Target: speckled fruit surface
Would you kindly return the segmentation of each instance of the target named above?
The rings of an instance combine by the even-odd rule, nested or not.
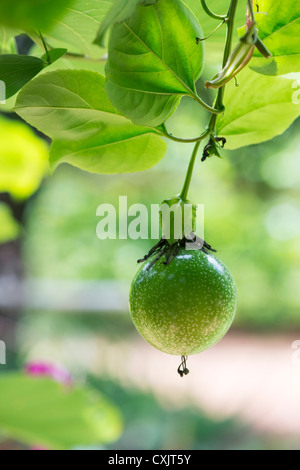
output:
[[[179,254],[167,267],[158,261],[149,271],[148,269],[151,259],[143,264],[133,280],[130,295],[130,308],[132,319],[139,333],[154,347],[168,354],[186,356],[198,353],[208,349],[222,339],[232,324],[236,312],[237,302],[237,289],[231,274],[225,265],[214,256],[200,251],[188,251],[182,248]]]

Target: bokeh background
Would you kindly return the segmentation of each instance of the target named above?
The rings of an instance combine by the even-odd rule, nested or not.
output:
[[[47,167],[47,149],[49,142],[3,106],[0,118],[0,338],[7,344],[7,365],[0,366],[0,373],[22,369],[29,361],[42,361],[63,366],[69,370],[75,381],[88,384],[112,400],[121,413],[125,425],[119,438],[104,448],[113,449],[298,449],[300,433],[300,361],[293,343],[300,339],[300,189],[300,120],[296,121],[284,135],[264,144],[222,154],[222,159],[215,158],[196,165],[190,198],[205,207],[205,237],[218,251],[218,256],[230,269],[238,285],[239,305],[236,320],[228,335],[211,350],[189,359],[190,375],[182,379],[177,375],[178,359],[155,350],[138,335],[130,319],[128,307],[128,292],[140,258],[152,247],[153,240],[99,240],[96,235],[97,222],[96,209],[102,203],[118,204],[119,196],[128,196],[128,204],[143,203],[148,207],[180,192],[192,147],[169,142],[167,156],[154,168],[139,174],[107,176],[89,174],[63,164],[50,177]],[[183,100],[178,111],[169,121],[168,128],[175,136],[190,137],[202,132],[208,117],[188,100]],[[28,448],[25,443],[3,435],[0,439],[0,449]],[[20,37],[17,42],[22,53],[32,46],[26,37]],[[205,75],[210,76],[213,70],[207,69]]]

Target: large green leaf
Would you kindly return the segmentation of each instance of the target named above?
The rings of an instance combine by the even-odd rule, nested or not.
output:
[[[234,82],[229,83],[226,88],[225,102],[226,110],[224,114],[218,121],[218,134],[227,138],[227,148],[234,149],[263,142],[283,133],[300,114],[300,105],[293,104],[293,95],[295,92],[293,85],[294,81],[280,77],[273,77],[263,76],[252,71],[248,68],[243,71],[238,77],[239,87],[236,87]]]
[[[100,74],[88,71],[64,70],[41,75],[26,86],[18,97],[15,110],[26,121],[48,135],[53,139],[50,156],[52,170],[61,163],[66,162],[85,170],[98,173],[120,173],[141,171],[153,166],[164,156],[166,149],[166,143],[156,134],[156,130],[135,125],[119,114],[109,101],[104,90],[105,78]]]
[[[0,55],[0,80],[4,82],[6,86],[6,98],[9,98],[16,94],[22,87],[37,75],[46,67],[60,58],[67,51],[64,49],[54,49],[48,53],[49,64],[44,55],[41,59],[36,57],[30,56],[11,54]]]
[[[251,68],[257,72],[268,75],[281,75],[300,71],[300,2],[292,0],[258,0],[259,13],[256,14],[260,37],[273,55],[268,61],[256,51],[255,56],[251,63]]]
[[[56,22],[54,27],[47,35],[47,39],[50,44],[55,47],[67,47],[70,52],[82,54],[93,58],[97,58],[105,52],[100,50],[98,46],[92,45],[100,24],[104,19],[114,0],[76,0],[74,4],[67,10],[63,18]]]
[[[159,125],[165,121],[175,109],[183,95],[196,96],[195,83],[201,74],[203,67],[203,44],[197,44],[196,37],[202,37],[201,27],[192,13],[180,0],[161,0],[150,6],[138,6],[132,16],[125,21],[113,27],[109,43],[109,56],[107,66],[107,84],[106,88],[109,98],[120,112],[138,124],[153,126]]]
[[[18,28],[25,30],[48,29],[53,24],[56,19],[62,15],[67,7],[74,3],[74,0],[1,0],[0,5],[0,24],[14,28]]]
[[[17,199],[25,199],[32,195],[38,188],[48,169],[48,149],[46,144],[38,137],[23,123],[5,119],[1,117],[0,122],[0,192],[7,192]]]
[[[142,3],[143,0],[114,0],[116,1],[110,0],[111,3],[114,3],[101,25],[96,42],[99,44],[103,44],[103,36],[108,26],[114,22],[118,22],[122,21],[131,15],[138,3]],[[222,26],[205,44],[207,52],[206,57],[206,61],[210,63],[214,63],[221,58],[225,40],[225,35],[226,27]],[[200,0],[182,0],[193,12],[198,19],[206,36],[210,35],[215,29],[218,24],[218,22],[207,15],[203,9]],[[229,0],[214,0],[214,2],[210,2],[214,11],[219,14],[226,14],[229,7]],[[237,9],[236,20],[236,25],[241,26],[245,24],[245,12],[246,4],[240,2]],[[148,0],[144,0],[146,4]],[[149,0],[149,4],[153,0]]]
[[[114,23],[121,22],[131,16],[134,12],[138,4],[143,4],[147,5],[154,4],[157,0],[114,0],[113,4],[111,8],[102,23],[99,30],[96,38],[95,43],[103,47],[104,36],[107,31]]]
[[[79,445],[105,444],[117,439],[121,433],[122,425],[119,411],[110,402],[94,391],[81,387],[69,389],[48,378],[33,378],[14,373],[2,375],[0,379],[0,427],[1,433],[31,445],[38,445],[57,450],[67,450]]]

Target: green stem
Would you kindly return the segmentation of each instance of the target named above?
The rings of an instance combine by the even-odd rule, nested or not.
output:
[[[227,30],[226,41],[223,59],[223,66],[224,68],[231,53],[232,47],[234,28],[234,23],[238,0],[231,0],[230,6],[226,17],[216,17],[217,15],[212,14],[215,19],[226,19],[227,26]],[[184,185],[180,196],[183,200],[187,200],[189,190],[193,173],[194,168],[197,156],[201,143],[202,139],[196,143],[192,154],[187,173]],[[224,110],[224,98],[225,86],[218,90],[218,94],[215,103],[215,107],[222,112],[224,112],[220,110]],[[217,120],[218,115],[214,113],[211,116],[208,127],[204,134],[203,133],[204,137],[215,132]],[[204,10],[209,14],[207,10],[208,8],[205,1],[201,0]]]
[[[184,139],[176,137],[168,133],[168,132],[165,126],[164,125],[164,130],[158,131],[160,135],[169,139],[176,142],[181,143],[187,143],[185,144],[191,143],[195,143],[200,142],[204,139],[209,135],[209,131],[208,129],[205,131],[199,136],[195,138],[189,139]],[[157,129],[154,130],[157,132]]]
[[[198,95],[193,93],[191,96],[193,99],[205,109],[216,116],[223,113],[225,108],[223,106],[216,108],[218,107],[212,107],[210,106],[201,99]]]
[[[248,4],[250,13],[252,18],[253,23],[255,23],[255,15],[253,7],[253,3],[252,0],[248,0]]]
[[[185,181],[180,197],[183,200],[187,200],[188,193],[190,186],[194,168],[197,155],[200,147],[201,141],[200,141],[198,142],[197,142],[194,148],[191,159],[189,165]]]
[[[48,64],[52,63],[51,62],[51,61],[47,45],[45,41],[41,32],[39,30],[39,35],[41,39],[43,46],[45,50],[46,55]]]
[[[230,8],[228,12],[227,31],[225,48],[224,52],[223,61],[222,67],[224,68],[230,56],[232,48],[233,37],[234,29],[234,22],[238,1],[239,0],[231,0]],[[215,107],[222,109],[224,106],[224,102],[225,86],[219,89],[218,92],[215,104]],[[217,116],[212,114],[209,124],[209,128],[213,134],[215,131],[217,120]]]
[[[214,29],[212,33],[211,33],[207,36],[204,38],[197,38],[197,42],[198,41],[200,42],[205,41],[211,38],[226,22],[226,19],[223,19],[219,25]]]
[[[212,12],[210,8],[208,6],[206,2],[206,0],[201,0],[201,3],[204,10],[209,16],[217,20],[221,20],[221,21],[226,19],[226,16],[224,15],[218,15]]]

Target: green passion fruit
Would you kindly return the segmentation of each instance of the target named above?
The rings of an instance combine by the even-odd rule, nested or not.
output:
[[[130,295],[130,309],[133,322],[138,331],[145,340],[160,351],[173,355],[178,355],[184,357],[205,351],[220,341],[229,329],[235,316],[237,305],[237,288],[232,276],[226,266],[213,255],[200,250],[187,250],[181,247],[178,254],[168,266],[161,262],[151,263],[151,258],[143,264],[133,280]]]

